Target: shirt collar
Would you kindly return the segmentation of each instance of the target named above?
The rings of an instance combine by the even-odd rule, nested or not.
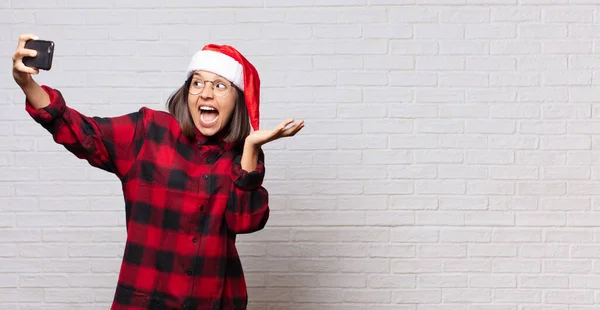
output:
[[[196,144],[199,148],[205,145],[213,145],[218,146],[222,151],[226,151],[233,147],[234,143],[230,143],[223,141],[227,133],[220,132],[213,136],[208,137],[202,134],[198,129],[199,128],[194,127],[194,136],[191,141]]]

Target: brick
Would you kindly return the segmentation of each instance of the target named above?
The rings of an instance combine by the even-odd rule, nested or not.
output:
[[[438,147],[438,137],[435,135],[394,135],[389,137],[389,142],[390,148],[395,149],[405,149],[412,148],[429,149],[433,149]]]
[[[340,195],[338,199],[339,201],[339,208],[342,210],[383,210],[387,209],[387,195]]]
[[[594,12],[584,8],[572,8],[568,9],[562,8],[549,8],[544,10],[544,18],[547,22],[554,23],[563,23],[567,22],[576,23],[583,23],[592,22],[594,19]]]
[[[491,11],[492,21],[499,22],[533,22],[541,20],[542,12],[543,11],[536,7],[530,8],[521,7],[517,8],[505,7],[507,8],[493,8]]]
[[[467,253],[468,257],[516,257],[518,251],[517,246],[511,245],[496,244],[492,245],[486,244],[473,244],[468,246]]]
[[[488,43],[470,40],[445,40],[439,43],[439,53],[443,55],[483,55],[489,53],[489,45]],[[433,47],[428,47],[431,49]]]
[[[371,227],[380,226],[393,226],[395,227],[400,226],[415,225],[415,217],[413,212],[404,212],[406,213],[394,212],[370,211],[366,213],[366,224]]]
[[[324,257],[348,257],[352,258],[367,257],[367,248],[363,245],[345,245],[341,244],[339,245],[323,245],[319,246],[319,256]]]
[[[419,225],[430,226],[428,225],[443,226],[461,226],[465,224],[465,216],[462,212],[448,211],[420,211],[415,213],[416,219],[416,223]]]
[[[413,35],[413,27],[410,26],[410,24],[403,25],[399,24],[392,24],[394,25],[384,24],[375,23],[373,24],[365,24],[362,28],[362,36],[367,39],[388,39],[411,38]],[[339,35],[344,36],[349,36],[347,34]],[[361,33],[360,31],[356,31],[356,33]]]
[[[316,279],[317,284],[316,285],[320,287],[336,287],[361,288],[367,288],[367,280],[366,276],[362,275],[348,274],[341,275],[335,274],[322,274]]]
[[[415,123],[415,131],[419,133],[460,133],[464,131],[465,125],[462,121],[444,120],[422,120],[424,121],[419,121]]]
[[[594,303],[595,298],[593,292],[587,291],[565,291],[551,290],[546,293],[546,302],[550,304],[557,304],[566,302],[570,304],[585,304],[590,305]]]
[[[437,276],[423,274],[425,275],[419,275],[417,280],[418,286],[424,288],[463,288],[468,286],[468,276],[464,275],[435,275]]]
[[[515,162],[521,165],[525,165],[540,164],[552,166],[564,165],[567,160],[567,156],[565,151],[531,151],[526,150],[522,151],[518,151],[516,154],[516,158]]]
[[[444,180],[434,181],[426,180],[424,181],[420,181],[415,183],[415,193],[422,194],[462,194],[466,193],[466,186],[465,182],[461,181],[449,180]]]
[[[517,30],[514,25],[506,24],[492,25],[494,24],[486,24],[482,25],[467,25],[465,28],[465,39],[506,39],[515,38],[517,34]]]
[[[420,164],[429,163],[439,163],[454,164],[459,163],[463,161],[463,154],[457,151],[453,150],[422,150],[415,152],[415,162]]]
[[[395,23],[433,23],[439,21],[439,14],[436,10],[427,8],[398,7],[400,8],[390,8],[388,11],[389,19]],[[394,2],[395,5],[397,2]]]
[[[543,267],[543,272],[559,274],[587,274],[591,272],[593,267],[592,261],[572,261],[566,260],[556,259],[554,260],[547,260]],[[571,285],[580,287],[583,286],[583,283],[587,282],[588,278],[593,279],[593,276],[572,276],[572,281],[580,284],[576,285]]]
[[[291,240],[297,242],[320,242],[324,243],[339,242],[385,242],[389,241],[389,230],[385,228],[328,228],[330,229],[324,228],[313,229],[305,228],[294,228],[291,233]]]
[[[49,289],[45,290],[44,295],[44,300],[49,303],[66,302],[80,302],[78,303],[92,302],[94,301],[92,291],[89,289],[75,289],[71,288],[66,290],[64,289]]]
[[[440,233],[438,229],[419,227],[415,228],[392,228],[391,233],[391,238],[392,242],[415,242],[428,243],[437,242],[439,239],[439,235]]]
[[[520,287],[527,288],[568,288],[569,278],[566,276],[543,276],[527,275],[519,277],[519,283]]]
[[[416,253],[415,246],[409,245],[399,245],[377,244],[373,244],[369,246],[368,253],[370,257],[389,258],[406,258],[415,257]]]
[[[391,291],[387,290],[350,290],[344,293],[344,301],[348,302],[357,303],[389,302],[391,302]]]
[[[410,260],[404,259],[400,259],[392,261],[392,271],[395,273],[441,273],[443,269],[441,259],[421,259],[417,260],[411,259]]]
[[[392,54],[411,55],[436,55],[439,51],[439,45],[436,41],[430,40],[415,40],[410,42],[402,41],[390,41],[390,51]]]
[[[302,213],[292,212],[278,213],[272,212],[277,215],[277,220],[272,222],[271,226],[304,226],[308,225],[329,226],[349,226],[364,225],[365,221],[365,214],[362,212],[352,212],[354,213],[345,212],[343,216],[339,216],[338,214],[327,212],[313,212],[309,213],[301,212]]]
[[[391,179],[412,179],[416,178],[427,179],[435,179],[437,175],[437,171],[434,167],[423,165],[412,165],[410,166],[390,166],[388,170],[388,174]]]
[[[443,302],[451,302],[464,303],[483,303],[490,302],[492,297],[492,291],[484,289],[476,289],[472,288],[466,289],[451,289],[444,290],[442,297]]]
[[[19,281],[19,279],[18,274],[13,274],[8,273],[4,274],[0,274],[0,288],[17,288]]]
[[[402,70],[415,69],[415,61],[413,57],[409,56],[372,55],[364,58],[360,57],[358,60],[354,58],[348,60],[350,61],[343,61],[344,56],[327,58],[328,65],[320,63],[319,58],[314,58],[315,67],[321,66],[325,67],[332,66],[332,69],[338,68],[341,69],[350,69],[348,68],[356,69],[357,67],[372,70],[385,70],[389,69]],[[356,56],[348,56],[352,58]]]
[[[466,246],[462,245],[453,245],[450,244],[446,245],[438,245],[434,246],[428,245],[423,245],[418,249],[417,253],[418,257],[429,258],[449,258],[466,257]]]
[[[542,242],[542,234],[541,230],[532,228],[522,228],[516,229],[502,228],[493,230],[491,238],[492,242]]]
[[[451,9],[443,10],[440,15],[440,18],[443,23],[456,23],[460,24],[467,23],[472,23],[476,24],[481,23],[485,23],[490,21],[490,9]]]
[[[545,150],[566,150],[567,148],[571,150],[578,150],[587,149],[591,148],[591,140],[589,136],[579,135],[571,135],[569,136],[550,136],[542,137],[541,142],[541,148]]]
[[[494,260],[493,265],[493,271],[499,273],[537,273],[541,272],[541,263],[539,260],[527,259],[518,258],[518,259],[511,258],[501,259],[503,258]]]
[[[416,287],[417,280],[415,276],[405,275],[373,275],[368,277],[367,284],[369,287],[377,289],[383,289],[387,288],[392,289],[412,288]],[[374,302],[378,302],[377,300]]]
[[[509,40],[493,42],[491,43],[490,48],[492,54],[505,55],[526,55],[539,54],[542,50],[542,43],[534,40],[519,40]],[[507,70],[508,68],[513,69],[516,63],[514,58],[505,58],[503,62],[497,61],[498,62],[497,66],[503,69]]]
[[[16,291],[12,288],[0,288],[0,299],[4,303],[8,303],[12,302],[21,304],[32,303],[40,303],[44,301],[44,291],[39,288],[23,288]]]
[[[581,210],[587,210],[591,209],[591,200],[584,198],[542,198],[540,202],[540,206],[542,210],[552,211],[556,211]],[[571,219],[575,220],[575,216]]]
[[[415,304],[424,303],[438,303],[442,302],[442,291],[435,289],[427,289],[409,290],[406,289],[402,290],[396,290],[392,292],[392,302],[397,303],[417,303]]]
[[[493,302],[500,303],[540,303],[542,300],[542,292],[535,290],[529,290],[517,288],[518,289],[500,289],[495,291],[493,298]]]

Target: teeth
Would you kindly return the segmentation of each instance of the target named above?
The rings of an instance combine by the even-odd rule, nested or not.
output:
[[[217,110],[211,107],[203,106],[199,108],[201,109],[199,110],[209,111],[213,111]]]

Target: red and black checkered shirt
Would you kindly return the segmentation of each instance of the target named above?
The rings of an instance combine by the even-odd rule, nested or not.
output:
[[[247,309],[247,290],[240,260],[235,246],[236,234],[250,233],[264,228],[269,216],[268,193],[262,186],[265,170],[262,150],[255,171],[249,172],[242,169],[240,164],[243,145],[223,142],[197,134],[193,140],[184,136],[177,121],[171,114],[146,108],[123,116],[106,118],[86,116],[67,106],[60,92],[47,86],[41,86],[49,94],[51,102],[47,107],[36,111],[27,101],[26,110],[33,119],[51,133],[55,141],[79,158],[86,160],[93,166],[115,174],[122,183],[125,205],[127,239],[114,299],[111,309]]]

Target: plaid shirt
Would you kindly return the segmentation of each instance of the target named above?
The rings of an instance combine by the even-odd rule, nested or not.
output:
[[[240,260],[235,246],[236,234],[250,233],[264,228],[269,216],[268,193],[262,186],[265,171],[264,154],[260,151],[257,169],[251,173],[243,170],[240,163],[243,145],[220,143],[199,134],[193,140],[184,136],[177,121],[169,113],[143,108],[134,113],[113,118],[88,117],[67,106],[59,91],[44,85],[43,89],[50,95],[51,105],[36,111],[27,101],[26,110],[33,119],[51,133],[55,141],[79,158],[87,160],[91,165],[114,174],[121,180],[124,194],[127,238],[112,309],[247,309],[247,289]]]

